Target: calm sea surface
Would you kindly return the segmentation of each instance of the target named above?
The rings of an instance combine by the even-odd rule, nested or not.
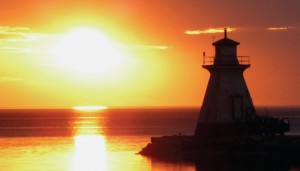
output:
[[[278,162],[270,164],[258,164],[236,165],[232,163],[219,163],[203,164],[183,162],[169,162],[156,160],[134,154],[137,152],[150,141],[150,136],[172,135],[180,133],[188,135],[192,135],[196,125],[199,109],[194,109],[189,108],[185,109],[110,109],[95,111],[57,110],[0,110],[0,170],[7,171],[32,171],[34,170],[43,171],[115,171],[119,170],[126,171],[178,171],[182,170],[186,171],[235,170],[282,170],[291,171],[300,170],[300,167]],[[262,108],[258,109],[259,113],[271,115],[278,117],[286,117],[290,118],[292,132],[288,134],[300,134],[300,108],[275,108],[273,107],[266,110]]]

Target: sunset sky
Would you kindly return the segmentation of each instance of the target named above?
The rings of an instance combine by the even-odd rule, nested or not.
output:
[[[208,80],[210,74],[202,66],[202,51],[209,55],[215,55],[211,43],[215,40],[223,38],[223,27],[229,27],[228,37],[241,43],[238,47],[238,55],[251,56],[251,67],[244,73],[254,104],[258,106],[281,105],[300,106],[300,14],[299,10],[300,0],[254,0],[250,1],[232,0],[219,1],[215,0],[96,0],[0,0],[0,108],[62,108],[87,105],[110,106],[201,106]]]

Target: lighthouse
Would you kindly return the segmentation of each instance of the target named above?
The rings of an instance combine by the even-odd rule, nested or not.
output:
[[[195,133],[195,136],[216,136],[239,135],[250,134],[254,132],[253,128],[253,124],[255,120],[255,109],[246,83],[243,74],[246,69],[250,67],[250,58],[247,56],[237,56],[237,47],[240,43],[236,41],[232,40],[227,37],[227,31],[225,27],[224,32],[224,38],[212,43],[215,48],[215,56],[206,56],[203,52],[203,68],[209,71],[210,77],[199,116]]]
[[[209,71],[210,76],[197,124],[196,130],[194,135],[179,135],[156,137],[151,137],[151,142],[138,153],[140,154],[152,157],[169,159],[198,160],[204,160],[213,158],[218,159],[224,157],[229,157],[233,159],[244,157],[248,159],[255,156],[262,158],[269,157],[271,158],[275,156],[281,160],[286,159],[287,154],[299,160],[299,148],[300,136],[296,136],[285,138],[284,133],[290,130],[289,120],[286,117],[281,119],[257,114],[253,105],[249,91],[243,75],[244,71],[250,67],[250,58],[247,56],[237,56],[237,46],[241,43],[227,38],[227,31],[225,28],[224,33],[224,38],[217,41],[212,44],[215,48],[215,56],[207,56],[203,52],[203,68]],[[265,137],[267,135],[267,142]]]
[[[196,131],[194,135],[179,135],[156,137],[151,137],[151,142],[138,153],[140,154],[152,157],[171,159],[191,159],[196,161],[200,159],[202,161],[212,157],[213,159],[228,158],[234,159],[243,157],[247,158],[256,156],[261,158],[269,157],[273,160],[274,156],[281,160],[287,158],[287,155],[299,160],[299,148],[300,136],[296,136],[285,138],[284,133],[290,130],[290,127],[288,118],[276,118],[257,114],[255,109],[248,89],[243,74],[246,69],[250,67],[250,58],[247,56],[237,56],[237,46],[241,43],[227,38],[227,31],[225,28],[224,33],[224,38],[217,41],[212,44],[215,48],[215,56],[209,56],[203,55],[203,68],[209,71],[210,77],[197,123]],[[267,134],[268,138],[264,138]]]

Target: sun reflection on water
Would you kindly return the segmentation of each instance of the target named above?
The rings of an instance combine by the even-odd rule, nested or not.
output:
[[[86,170],[91,171],[103,171],[107,170],[107,161],[106,148],[105,139],[103,136],[99,135],[80,135],[74,137],[75,143],[75,151],[72,171],[82,171]]]
[[[99,121],[99,112],[102,111],[93,110],[93,112],[86,115],[85,111],[80,111],[82,112],[77,113],[78,116],[75,122],[74,131],[75,135],[74,136],[74,157],[72,165],[72,171],[107,171],[107,155],[105,137],[101,133],[101,124]],[[87,108],[90,109],[92,108]]]

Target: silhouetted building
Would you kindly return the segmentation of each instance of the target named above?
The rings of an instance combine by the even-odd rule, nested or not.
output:
[[[224,34],[224,38],[213,43],[212,45],[215,46],[215,56],[213,57],[205,56],[205,52],[203,55],[203,68],[207,69],[210,73],[210,77],[198,121],[195,136],[214,136],[247,134],[253,132],[250,123],[253,123],[255,119],[255,109],[243,75],[243,72],[250,67],[249,56],[237,56],[237,47],[240,43],[227,38],[227,31],[225,28]]]
[[[300,143],[300,136],[279,136],[290,130],[288,118],[279,119],[274,117],[257,115],[254,107],[245,81],[243,76],[243,72],[250,67],[249,57],[243,56],[237,56],[237,47],[240,43],[227,38],[227,32],[225,28],[225,34],[224,38],[213,43],[215,47],[215,57],[209,57],[204,54],[203,67],[210,72],[210,77],[203,103],[201,109],[196,130],[194,136],[179,135],[156,137],[151,137],[151,142],[138,153],[142,155],[170,160],[207,161],[211,159],[237,159],[241,161],[245,159],[256,159],[286,161],[295,161],[299,163]]]

